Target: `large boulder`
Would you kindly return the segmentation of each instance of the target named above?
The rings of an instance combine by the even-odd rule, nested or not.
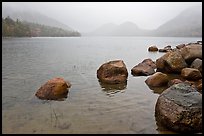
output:
[[[185,60],[187,64],[188,62],[189,66],[196,58],[198,58],[202,59],[202,45],[198,44],[191,44],[189,45],[188,45],[180,49],[181,54]]]
[[[189,132],[193,132],[197,133],[202,131],[202,94],[198,92],[195,88],[186,83],[178,83],[165,90],[165,91],[161,93],[157,100],[155,108],[155,116],[157,123],[171,130],[179,132],[185,132],[183,133]]]
[[[98,78],[100,82],[102,82],[110,84],[118,84],[127,82],[128,72],[126,66],[122,60],[114,60],[116,61],[112,61],[102,64],[104,65],[101,65],[97,71],[97,78]]]
[[[168,52],[156,60],[157,71],[171,73],[180,73],[183,68],[187,67],[187,65],[185,61],[178,50],[174,51]]]
[[[54,78],[50,80],[49,80],[43,85],[39,88],[35,95],[39,98],[41,99],[52,100],[56,100],[64,98],[66,98],[68,93],[68,88],[72,87],[71,86],[71,84],[67,81],[66,81],[62,78]]]
[[[167,84],[169,80],[168,81],[168,76],[165,74],[160,72],[156,72],[156,73],[148,77],[145,81],[145,82],[148,86],[155,87],[167,85]]]
[[[142,61],[144,62],[137,64],[139,65],[134,66],[131,70],[131,74],[134,76],[146,76],[151,75],[155,73],[155,70],[154,69],[156,68],[156,64],[150,59],[146,59],[144,60]]]
[[[184,68],[183,70],[182,68],[181,75],[182,77],[189,80],[198,80],[202,78],[202,76],[199,70],[198,69],[190,68]]]
[[[198,58],[196,59],[192,62],[192,63],[190,67],[193,68],[198,69],[202,74],[202,60]]]
[[[148,49],[148,51],[152,52],[157,51],[158,51],[158,48],[155,46],[150,46]]]

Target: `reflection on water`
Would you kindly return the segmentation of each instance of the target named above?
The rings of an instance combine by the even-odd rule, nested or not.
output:
[[[101,133],[105,134],[112,133],[127,133],[131,134],[140,133],[162,133],[157,128],[154,116],[154,112],[155,104],[159,94],[151,91],[145,83],[146,77],[134,77],[129,74],[127,84],[111,85],[103,84],[97,81],[96,71],[102,63],[112,60],[120,59],[124,60],[128,70],[146,58],[151,58],[155,60],[163,54],[158,53],[150,53],[146,50],[152,43],[156,44],[160,48],[165,47],[162,45],[170,44],[174,45],[184,43],[193,42],[201,39],[200,38],[150,37],[82,37],[78,38],[19,38],[3,39],[2,46],[2,133],[46,133],[63,133],[68,134],[72,133],[76,134],[85,133]],[[45,100],[38,99],[35,95],[36,91],[47,79],[60,76],[69,81],[72,85],[66,98],[59,101]],[[165,131],[164,133],[171,133],[171,131]]]
[[[146,85],[150,88],[148,89],[151,89],[153,92],[154,93],[160,94],[169,87],[167,85],[165,86],[155,87]]]
[[[116,93],[120,92],[124,92],[127,86],[127,82],[118,84],[110,84],[104,83],[99,81],[99,83],[102,89],[102,91],[104,91],[107,95],[111,96],[115,94]]]

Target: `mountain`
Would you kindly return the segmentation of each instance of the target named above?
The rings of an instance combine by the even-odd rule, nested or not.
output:
[[[87,35],[102,36],[110,35],[112,32],[112,30],[113,32],[115,28],[116,30],[117,25],[112,23],[109,23],[105,24],[99,27],[93,31],[85,34]]]
[[[5,4],[3,8],[2,6],[2,17],[5,18],[8,16],[14,20],[18,19],[22,21],[25,21],[39,24],[55,27],[61,28],[69,31],[75,31],[72,28],[52,18],[46,16],[38,12],[26,9],[21,9],[18,7],[13,7],[6,5]]]
[[[149,31],[147,30],[141,29],[135,24],[131,22],[126,22],[119,25],[119,26],[114,29],[114,31],[112,31],[112,35],[117,36],[142,36],[146,35]]]
[[[114,23],[109,23],[105,24],[93,31],[87,34],[87,35],[92,36],[133,36],[148,35],[146,34],[150,31],[146,30],[140,29],[137,25],[131,22],[125,22],[119,25],[113,24]]]
[[[202,36],[202,7],[200,6],[195,6],[187,9],[180,13],[179,15],[162,25],[154,31],[155,36]]]
[[[187,9],[182,12],[174,18],[168,21],[156,29],[154,30],[147,30],[139,28],[135,23],[130,22],[126,22],[122,24],[118,25],[110,23],[102,25],[102,26],[91,32],[85,35],[94,36],[156,36],[175,37],[185,37],[190,36],[188,37],[195,36],[202,36],[202,7],[200,6],[195,6]]]

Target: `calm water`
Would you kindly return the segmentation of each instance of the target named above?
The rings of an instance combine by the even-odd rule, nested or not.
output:
[[[155,60],[164,53],[151,53],[147,51],[148,47],[154,44],[161,48],[167,45],[174,47],[178,44],[184,43],[195,42],[203,38],[149,37],[82,37],[78,38],[74,38],[14,38],[2,39],[2,120],[2,132],[5,133],[173,133],[173,132],[161,129],[156,124],[154,114],[155,104],[159,94],[149,88],[145,83],[146,77],[133,77],[130,69],[148,57]],[[129,72],[127,85],[121,89],[100,85],[96,76],[96,72],[100,65],[108,61],[118,59],[122,59],[125,63]],[[39,87],[48,80],[55,77],[62,77],[66,80],[70,81],[72,85],[69,92],[68,97],[65,101],[46,101],[40,100],[34,96]]]

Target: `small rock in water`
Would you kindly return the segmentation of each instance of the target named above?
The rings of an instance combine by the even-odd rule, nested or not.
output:
[[[62,98],[66,98],[69,90],[67,89],[71,87],[71,84],[67,81],[66,81],[62,78],[54,78],[50,80],[49,80],[43,85],[39,88],[35,95],[39,98],[45,100],[57,100]]]

